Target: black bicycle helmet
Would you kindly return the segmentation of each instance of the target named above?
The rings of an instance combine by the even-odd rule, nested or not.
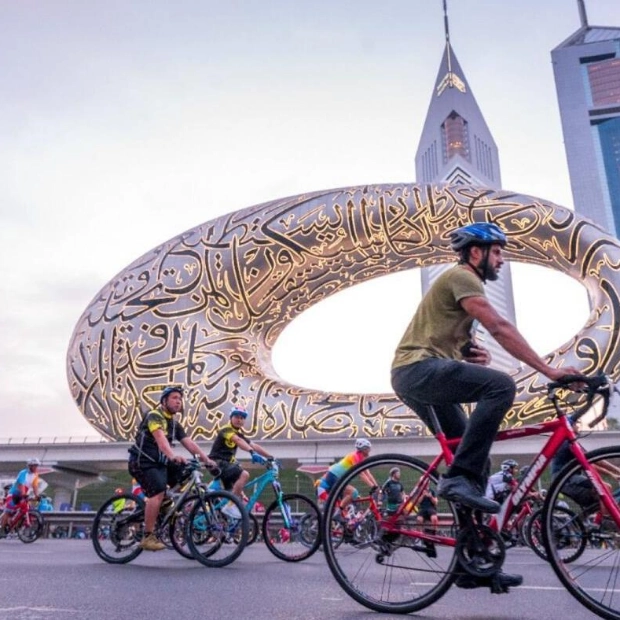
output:
[[[509,469],[516,468],[518,467],[518,463],[516,460],[512,459],[506,459],[501,463],[501,467],[502,471],[508,471]]]
[[[163,390],[161,395],[160,398],[160,404],[163,404],[164,401],[171,393],[176,392],[183,396],[183,388],[179,386],[168,386]]]
[[[506,235],[503,232],[495,223],[488,223],[484,222],[471,224],[457,229],[449,233],[451,240],[451,247],[454,251],[459,253],[464,249],[472,245],[485,246],[498,244],[504,247],[507,241]]]

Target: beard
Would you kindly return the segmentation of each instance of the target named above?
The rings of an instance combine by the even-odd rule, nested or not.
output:
[[[496,269],[489,265],[486,265],[484,271],[484,279],[488,281],[495,281],[499,279],[499,269]]]

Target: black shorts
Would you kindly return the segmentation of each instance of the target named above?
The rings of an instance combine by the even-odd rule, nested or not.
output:
[[[436,509],[432,508],[427,508],[423,509],[418,510],[418,516],[422,517],[424,519],[422,520],[426,520],[430,521],[432,516],[437,514],[437,513]]]
[[[242,467],[237,463],[230,463],[226,461],[218,461],[218,466],[221,470],[220,481],[226,490],[230,490],[241,475],[243,471]]]
[[[169,487],[174,487],[181,479],[182,466],[175,463],[161,464],[130,459],[128,465],[129,472],[137,481],[141,486],[147,498],[155,496],[163,492]]]

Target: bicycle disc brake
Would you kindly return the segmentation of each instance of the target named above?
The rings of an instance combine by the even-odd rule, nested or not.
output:
[[[478,577],[488,577],[497,573],[501,568],[505,559],[505,545],[500,535],[487,526],[474,522],[470,513],[464,522],[465,526],[458,533],[456,544],[456,553],[462,568],[471,575]]]

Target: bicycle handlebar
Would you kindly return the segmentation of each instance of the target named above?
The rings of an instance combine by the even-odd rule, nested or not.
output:
[[[586,398],[586,403],[570,416],[571,421],[575,422],[583,416],[591,407],[596,396],[602,397],[603,401],[602,412],[588,425],[591,429],[604,419],[607,414],[612,390],[617,391],[607,376],[601,372],[593,376],[587,376],[579,374],[567,375],[558,380],[549,383],[547,387],[549,396],[552,401],[558,408],[557,401],[557,390],[562,389],[568,389],[574,392],[585,394]]]

